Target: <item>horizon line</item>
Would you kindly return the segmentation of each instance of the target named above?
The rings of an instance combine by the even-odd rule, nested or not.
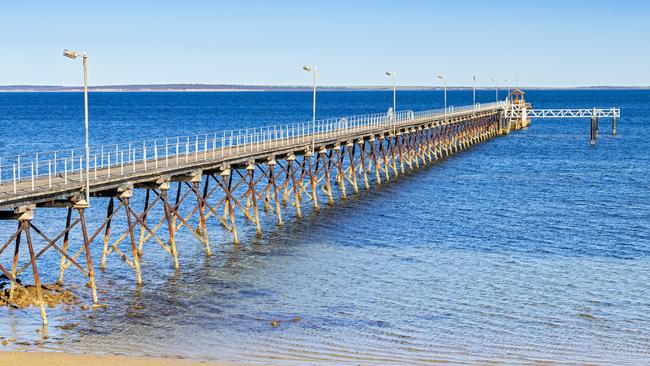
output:
[[[312,90],[313,86],[305,85],[259,84],[215,84],[193,83],[157,83],[153,84],[112,84],[89,86],[89,91],[265,91],[269,89],[279,91],[295,91]],[[618,89],[650,89],[650,86],[596,85],[562,86],[528,86],[498,85],[499,90],[515,89],[542,90],[606,89],[611,90]],[[57,85],[18,84],[11,85],[0,85],[0,92],[23,91],[27,92],[68,91],[83,91],[83,86]],[[394,86],[382,85],[323,85],[317,87],[323,91],[340,91],[347,90],[354,91],[365,90],[369,91],[376,90],[390,90]],[[397,85],[396,90],[443,90],[444,86],[418,85]],[[446,89],[457,90],[472,90],[474,86],[460,85],[449,85]],[[488,86],[482,85],[474,87],[478,90],[494,90],[496,86]]]

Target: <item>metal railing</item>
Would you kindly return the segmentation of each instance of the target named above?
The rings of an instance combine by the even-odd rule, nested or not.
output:
[[[586,109],[588,108],[576,109],[530,109],[512,108],[507,111],[507,117],[517,117],[546,118],[589,118],[593,117],[606,118],[620,118],[620,108],[609,108],[605,109],[599,108],[594,108]]]
[[[438,109],[415,112],[408,110],[396,112],[368,114],[290,124],[264,126],[253,128],[212,132],[186,136],[178,136],[108,145],[94,146],[90,148],[90,168],[89,172],[91,181],[108,180],[113,176],[129,174],[154,169],[178,167],[195,163],[201,160],[216,159],[242,153],[258,151],[303,143],[308,144],[314,139],[325,139],[376,128],[396,127],[419,120],[482,109],[491,109],[501,106],[505,106],[506,102],[500,101],[483,105],[479,104],[454,108]],[[38,188],[50,188],[54,185],[82,185],[86,171],[85,152],[82,148],[0,157],[0,192],[34,191]]]

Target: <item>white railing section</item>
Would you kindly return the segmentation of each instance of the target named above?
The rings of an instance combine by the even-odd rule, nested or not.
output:
[[[593,117],[606,118],[620,118],[620,109],[616,108],[600,109],[602,108],[580,109],[527,109],[525,110],[517,108],[509,109],[506,114],[509,117],[520,117],[524,116],[534,118],[589,118]]]
[[[90,147],[90,181],[105,181],[116,175],[121,176],[143,171],[186,166],[200,162],[250,152],[260,151],[299,144],[307,145],[313,141],[335,137],[378,128],[398,127],[421,119],[425,119],[483,109],[491,109],[507,105],[505,101],[492,103],[415,112],[406,110],[395,113],[379,113],[321,120],[282,125],[272,125],[253,128],[204,133],[190,136],[179,136]],[[4,157],[0,157],[0,192],[34,191],[38,188],[50,188],[54,185],[71,185],[80,186],[85,180],[86,169],[85,152],[84,148],[78,148]]]

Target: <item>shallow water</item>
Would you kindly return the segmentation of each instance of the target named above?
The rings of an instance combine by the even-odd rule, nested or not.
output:
[[[649,174],[650,91],[529,91],[526,98],[536,107],[621,107],[617,137],[609,134],[609,121],[602,121],[597,145],[588,145],[588,120],[535,120],[529,129],[491,140],[450,158],[349,198],[315,213],[305,205],[301,221],[288,209],[284,227],[275,227],[272,217],[263,216],[264,238],[256,239],[252,225],[240,225],[241,245],[233,247],[230,235],[214,222],[209,226],[214,256],[206,259],[202,246],[186,231],[179,231],[180,271],[175,273],[168,255],[152,242],[143,257],[144,288],[137,290],[132,271],[115,256],[97,278],[101,301],[110,307],[97,311],[49,309],[49,340],[42,341],[36,331],[41,323],[36,309],[16,310],[0,308],[0,334],[30,345],[11,344],[5,348],[67,350],[280,363],[421,364],[444,360],[473,363],[494,360],[510,363],[555,362],[644,363],[650,358],[650,184]],[[310,93],[265,93],[91,93],[92,140],[109,142],[311,119]],[[80,94],[0,94],[1,156],[20,150],[44,150],[63,145],[81,145]],[[388,92],[329,92],[319,94],[319,115],[325,117],[385,111],[393,98]],[[405,92],[398,94],[399,109],[427,110],[441,101],[440,93]],[[64,214],[52,211],[37,211],[39,226],[61,228]],[[58,258],[52,254],[39,264],[46,281],[56,280]],[[450,105],[471,103],[469,92],[450,92]],[[15,223],[0,222],[0,237],[7,238]],[[80,285],[80,275],[69,269],[65,280]],[[488,103],[494,94],[488,91],[479,93],[480,100]],[[90,220],[97,220],[104,212],[92,212]],[[89,301],[86,288],[76,290]],[[58,327],[72,324],[77,326],[66,331]],[[8,265],[7,253],[0,260]]]

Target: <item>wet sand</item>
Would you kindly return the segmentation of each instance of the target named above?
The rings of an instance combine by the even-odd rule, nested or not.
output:
[[[206,361],[200,361],[179,359],[163,358],[131,357],[127,356],[109,355],[74,354],[51,352],[0,352],[0,364],[16,366],[36,366],[40,365],[57,366],[86,366],[90,365],[97,366],[200,366],[235,366],[235,363]]]

